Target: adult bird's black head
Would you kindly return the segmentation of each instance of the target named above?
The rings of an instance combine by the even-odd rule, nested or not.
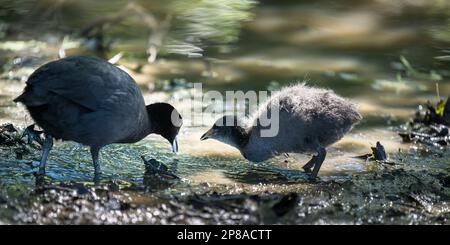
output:
[[[173,152],[178,152],[178,145],[177,136],[180,129],[182,125],[182,117],[174,107],[169,104],[165,103],[155,103],[146,106],[147,112],[149,116],[151,124],[151,129],[152,133],[159,134],[170,142]]]

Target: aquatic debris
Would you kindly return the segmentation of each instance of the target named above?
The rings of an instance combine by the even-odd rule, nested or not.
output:
[[[372,153],[365,154],[360,156],[356,156],[356,158],[364,159],[366,161],[376,161],[376,162],[385,164],[394,165],[395,163],[389,160],[384,147],[378,140],[375,147],[371,147],[371,149]]]
[[[425,109],[421,104],[415,114],[415,118],[413,119],[413,123],[421,123],[426,125],[435,124],[442,124],[446,126],[450,126],[450,95],[446,102],[441,100],[434,106],[428,101]]]
[[[403,142],[407,142],[420,143],[439,147],[450,145],[450,132],[449,134],[450,126],[450,96],[444,104],[444,100],[439,101],[435,107],[429,101],[426,106],[426,110],[423,106],[419,106],[412,121],[411,121],[406,125],[406,129],[402,132],[397,133],[402,137]]]
[[[144,156],[140,156],[144,162],[145,168],[144,179],[143,181],[145,186],[151,189],[151,190],[156,189],[164,189],[169,187],[177,183],[181,179],[174,174],[169,172],[167,166],[153,158],[148,160],[146,160]]]
[[[0,126],[0,145],[4,145],[9,146],[15,145],[17,143],[17,139],[16,135],[17,131],[14,126],[10,123],[7,123]]]
[[[421,72],[412,67],[412,66],[409,62],[404,56],[400,56],[400,60],[405,70],[407,76],[418,79],[422,79],[436,81],[442,80],[442,76],[436,72],[437,71],[432,70],[428,73]]]
[[[179,179],[177,176],[169,172],[168,167],[155,159],[146,160],[144,156],[141,156],[141,157],[144,162],[146,168],[146,172],[153,174],[159,174],[165,177],[175,179]]]
[[[32,144],[28,144],[22,140],[23,136],[16,128],[13,124],[9,123],[7,123],[0,126],[0,146],[3,146],[12,149],[16,156],[16,159],[20,160],[24,158],[22,157],[27,154],[31,153],[31,151],[30,147],[34,148],[38,148],[36,146]]]
[[[384,146],[379,142],[377,142],[376,145],[376,147],[371,147],[372,153],[374,159],[380,161],[386,161],[387,159],[387,154],[386,154]]]
[[[409,132],[404,133],[403,131],[398,134],[402,137],[403,142],[408,143],[412,142],[413,143],[420,143],[435,146],[446,146],[450,144],[449,128],[443,125],[430,125],[427,127],[414,125],[416,126]]]
[[[277,216],[280,217],[284,216],[286,214],[290,211],[294,209],[297,204],[298,206],[299,197],[297,193],[292,193],[282,197],[282,198],[279,202],[275,203],[272,207],[272,209]]]
[[[33,125],[29,125],[24,131],[22,135],[22,139],[23,137],[27,137],[27,142],[30,146],[33,142],[37,142],[40,145],[42,146],[43,145],[43,141],[40,135],[44,132],[42,131],[34,130],[35,124],[31,124]]]

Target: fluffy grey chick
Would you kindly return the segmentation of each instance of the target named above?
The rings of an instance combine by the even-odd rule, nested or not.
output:
[[[251,118],[246,121],[235,116],[227,115],[217,120],[213,127],[202,136],[201,141],[209,138],[218,140],[237,148],[245,158],[253,162],[260,162],[283,153],[308,153],[316,154],[302,168],[310,174],[310,178],[316,178],[326,155],[326,147],[338,141],[358,123],[362,118],[352,103],[329,90],[309,87],[304,84],[299,84],[284,88],[270,97]],[[278,125],[278,132],[272,136],[267,137],[264,133],[271,127],[275,130]],[[271,125],[267,126],[267,122],[264,118],[271,118]]]

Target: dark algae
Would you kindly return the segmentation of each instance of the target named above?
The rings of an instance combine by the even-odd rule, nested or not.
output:
[[[422,143],[423,144],[440,147],[449,145],[450,143],[450,96],[445,103],[443,100],[438,102],[436,106],[432,105],[429,101],[425,107],[419,105],[419,109],[416,111],[415,116],[408,124],[404,132],[400,132],[399,134],[404,142]]]
[[[395,163],[389,159],[384,147],[380,142],[377,142],[375,147],[370,147],[372,153],[368,153],[363,155],[357,156],[354,158],[359,158],[364,160],[367,161],[374,161],[381,164],[385,164],[394,165]]]
[[[140,156],[144,162],[145,167],[145,171],[143,181],[144,186],[150,190],[150,191],[155,190],[167,188],[175,184],[180,181],[180,178],[174,174],[169,170],[167,166],[160,162],[155,159],[146,160],[144,156]]]

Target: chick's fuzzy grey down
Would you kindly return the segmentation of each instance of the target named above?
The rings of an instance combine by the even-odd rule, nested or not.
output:
[[[261,104],[259,108],[252,117],[247,120],[245,128],[249,137],[248,143],[240,149],[241,153],[250,161],[258,162],[263,161],[275,155],[286,152],[301,153],[315,153],[319,147],[326,147],[340,140],[345,134],[351,130],[353,126],[361,121],[362,117],[357,111],[356,107],[352,102],[337,95],[331,90],[311,87],[302,83],[285,87],[280,91],[272,95],[265,103]],[[273,137],[262,137],[262,130],[267,130],[269,127],[263,127],[259,122],[261,118],[270,118],[272,108],[279,110],[278,134]]]

